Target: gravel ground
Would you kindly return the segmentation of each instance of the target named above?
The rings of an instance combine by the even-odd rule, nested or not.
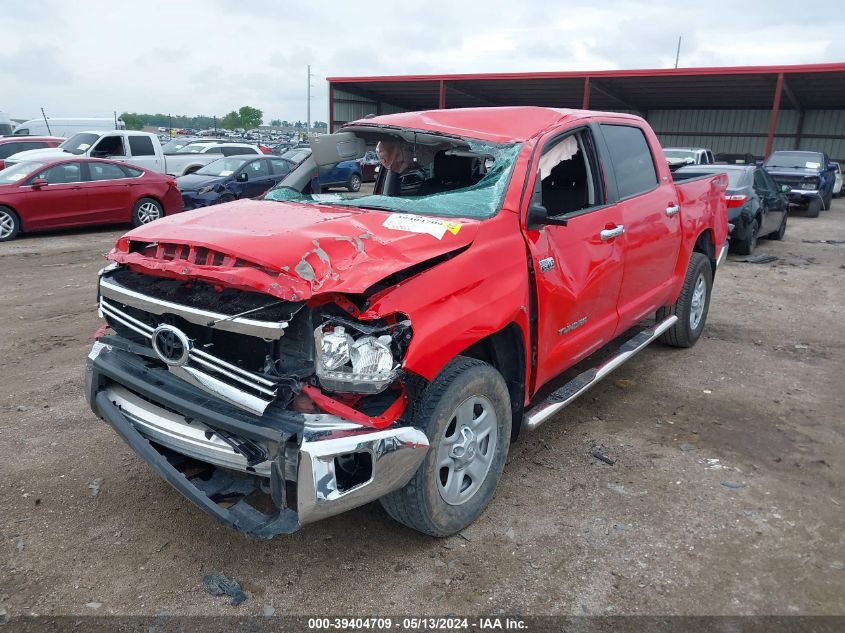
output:
[[[4,379],[0,394],[0,614],[260,614],[270,607],[278,614],[443,614],[447,613],[584,614],[845,614],[844,484],[845,244],[807,243],[813,240],[845,240],[845,203],[839,201],[817,220],[791,215],[785,242],[761,241],[758,252],[777,255],[778,261],[760,266],[731,260],[718,274],[705,336],[692,351],[652,346],[556,418],[513,446],[497,496],[481,519],[459,536],[437,541],[396,526],[376,504],[309,526],[293,536],[253,541],[211,520],[173,490],[87,409],[83,396],[84,362],[96,326],[94,283],[103,255],[121,232],[110,230],[33,236],[0,246],[0,370]],[[247,598],[239,607],[203,591],[202,577],[218,571],[239,582]],[[590,456],[598,446],[616,462],[610,466]]]

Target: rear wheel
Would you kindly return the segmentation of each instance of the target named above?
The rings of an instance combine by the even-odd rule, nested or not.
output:
[[[822,201],[818,198],[813,198],[810,202],[807,208],[806,217],[813,218],[817,218],[822,207]]]
[[[351,192],[358,192],[361,187],[361,176],[358,174],[353,174],[350,178],[347,185],[347,189]]]
[[[676,302],[672,305],[659,309],[656,315],[657,320],[661,321],[672,315],[678,316],[678,321],[659,338],[661,342],[670,346],[687,348],[693,346],[700,337],[704,327],[709,309],[709,305],[713,279],[711,262],[705,255],[695,252],[691,257],[681,293]]]
[[[759,230],[759,221],[755,218],[747,228],[745,233],[742,239],[737,241],[735,245],[735,249],[738,254],[745,255],[751,255],[756,247]]]
[[[151,198],[143,198],[134,205],[132,218],[134,226],[140,226],[154,221],[165,216],[163,208],[159,202]]]
[[[383,497],[380,502],[391,517],[416,531],[439,537],[454,534],[475,521],[491,500],[504,466],[510,442],[512,421],[510,399],[506,384],[500,373],[484,361],[458,356],[430,383],[419,397],[415,407],[414,426],[422,429],[429,438],[430,448],[424,462],[406,486]]]
[[[15,212],[11,208],[4,206],[0,206],[0,242],[12,240],[16,237],[20,231],[20,220]]]

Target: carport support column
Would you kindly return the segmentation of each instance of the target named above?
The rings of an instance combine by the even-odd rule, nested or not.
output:
[[[585,77],[584,82],[583,92],[582,107],[583,110],[588,110],[590,105],[591,90],[590,81],[590,77]]]
[[[329,134],[333,133],[334,117],[334,91],[333,86],[331,82],[329,82],[328,89],[328,116],[329,118],[327,131]]]
[[[445,84],[445,80],[441,79],[439,81],[439,98],[438,105],[439,109],[445,109],[446,107]]]
[[[765,154],[766,159],[771,155],[773,148],[773,143],[776,130],[784,82],[784,74],[779,72],[777,80],[774,97],[770,119]]]

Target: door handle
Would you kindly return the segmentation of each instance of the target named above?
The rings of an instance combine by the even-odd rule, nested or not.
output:
[[[665,211],[666,215],[670,217],[676,215],[680,212],[680,206],[678,205],[675,205],[667,207]]]
[[[624,232],[624,225],[618,225],[613,228],[602,230],[599,235],[602,241],[607,241],[623,234]]]

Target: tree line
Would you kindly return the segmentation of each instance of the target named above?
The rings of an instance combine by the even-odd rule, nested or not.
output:
[[[141,130],[146,126],[175,128],[210,129],[215,128],[230,129],[242,128],[247,130],[256,128],[263,123],[263,110],[249,106],[243,106],[236,111],[234,110],[220,117],[201,115],[192,116],[184,115],[174,115],[159,113],[151,114],[143,113],[125,112],[120,115],[128,129]],[[272,126],[288,129],[303,130],[307,129],[307,123],[301,121],[291,122],[286,120],[274,119],[268,123]],[[311,125],[315,129],[328,129],[325,122],[316,121]]]

